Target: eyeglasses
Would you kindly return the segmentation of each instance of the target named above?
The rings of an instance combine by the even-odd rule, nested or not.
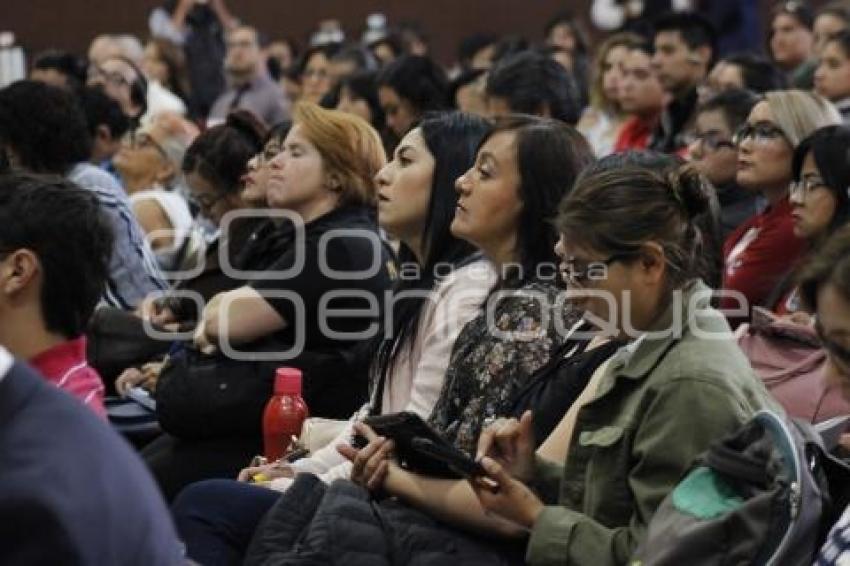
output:
[[[139,149],[152,148],[156,150],[164,159],[168,160],[169,158],[164,148],[150,136],[145,133],[141,133],[137,134],[135,131],[131,131],[127,139],[129,147],[133,149]]]
[[[756,144],[767,144],[778,139],[787,139],[782,129],[770,122],[763,121],[753,124],[745,123],[733,134],[732,143],[736,146],[738,146],[748,139],[752,139]]]
[[[606,259],[580,263],[576,264],[576,258],[571,257],[561,263],[566,266],[561,271],[562,276],[569,287],[585,287],[588,281],[604,280],[607,276],[607,267],[616,262],[636,257],[640,253],[637,251],[632,251],[613,254]],[[596,276],[593,271],[601,270],[602,271]]]
[[[116,71],[112,72],[104,69],[98,66],[90,66],[88,73],[88,79],[91,80],[102,79],[106,82],[116,86],[129,86],[130,82],[120,73]]]
[[[693,134],[691,138],[691,142],[699,142],[706,149],[713,152],[725,147],[734,149],[735,145],[731,140],[724,137],[720,132],[713,130],[698,134]]]
[[[839,371],[846,375],[850,375],[850,350],[847,349],[826,337],[824,330],[817,319],[815,322],[815,330],[822,346]]]
[[[828,188],[828,187],[820,177],[805,177],[797,181],[791,182],[789,190],[791,198],[804,198],[816,189],[821,187]]]

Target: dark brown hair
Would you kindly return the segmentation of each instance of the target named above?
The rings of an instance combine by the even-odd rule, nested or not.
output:
[[[845,227],[834,234],[823,246],[806,264],[801,271],[798,279],[800,296],[803,304],[810,312],[815,312],[817,308],[817,293],[825,284],[832,284],[844,299],[850,301],[850,227]]]
[[[677,168],[651,168],[628,156],[619,155],[604,159],[584,172],[578,179],[574,188],[561,203],[556,224],[559,231],[572,242],[599,252],[612,254],[633,253],[637,256],[642,245],[648,241],[655,241],[663,247],[670,267],[668,281],[672,289],[679,288],[694,277],[703,277],[708,270],[703,261],[706,239],[700,226],[700,220],[711,208],[711,189],[693,167],[687,165]]]

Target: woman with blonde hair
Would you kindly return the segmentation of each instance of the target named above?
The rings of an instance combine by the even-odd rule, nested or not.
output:
[[[599,47],[593,70],[593,80],[590,91],[590,104],[585,110],[576,128],[585,136],[598,158],[613,153],[615,143],[622,127],[628,117],[623,111],[619,101],[619,85],[622,75],[622,62],[629,50],[642,45],[645,41],[639,36],[632,33],[620,33],[610,37]]]
[[[348,365],[354,346],[378,328],[381,301],[391,284],[388,269],[390,258],[380,238],[375,216],[376,191],[374,177],[387,161],[378,133],[362,118],[304,102],[296,107],[292,125],[281,150],[269,163],[265,195],[270,208],[283,215],[277,234],[277,258],[261,276],[241,271],[251,283],[214,296],[204,308],[195,332],[195,347],[228,367],[238,352],[240,359],[269,359],[269,353],[290,358],[285,362],[241,361],[257,365],[257,374],[267,375],[268,389],[255,405],[260,408],[270,395],[275,367],[285,365],[304,369],[303,395],[312,417],[347,418],[366,401],[367,376]],[[194,441],[165,435],[144,450],[144,455],[168,499],[189,483],[207,478],[235,476],[252,455],[261,452],[260,415],[238,413],[217,424],[219,431],[212,440]],[[257,423],[250,431],[237,421]],[[223,217],[222,229],[237,218]]]
[[[723,250],[724,258],[723,289],[726,295],[721,298],[720,304],[732,321],[738,323],[749,318],[752,306],[764,305],[769,295],[782,277],[792,268],[805,249],[805,241],[795,237],[791,205],[789,201],[789,186],[793,179],[792,160],[794,151],[802,140],[819,128],[840,123],[840,116],[834,106],[824,98],[811,92],[798,90],[768,92],[753,108],[746,122],[734,135],[733,140],[738,150],[738,166],[736,181],[742,188],[759,192],[767,202],[767,207],[742,225],[726,239]]]

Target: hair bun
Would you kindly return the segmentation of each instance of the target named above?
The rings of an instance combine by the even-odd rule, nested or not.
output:
[[[229,113],[226,118],[225,125],[238,131],[259,151],[262,147],[262,143],[266,135],[267,128],[252,112],[242,109],[237,109]]]
[[[689,219],[693,219],[709,211],[711,207],[711,201],[710,190],[705,180],[691,164],[686,164],[667,173],[667,180],[674,196],[686,213]]]

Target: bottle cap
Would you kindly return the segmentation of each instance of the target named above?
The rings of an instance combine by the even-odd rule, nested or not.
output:
[[[289,367],[282,367],[277,369],[275,379],[274,394],[300,395],[302,390],[302,373],[300,369]]]

